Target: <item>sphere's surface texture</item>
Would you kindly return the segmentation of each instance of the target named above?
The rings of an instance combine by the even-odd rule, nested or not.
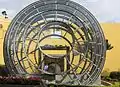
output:
[[[99,76],[103,68],[105,60],[106,49],[106,45],[104,35],[102,30],[99,24],[95,18],[90,12],[80,5],[72,1],[66,0],[40,0],[31,4],[18,13],[12,21],[9,27],[5,36],[4,43],[4,57],[6,65],[11,73],[12,74],[16,75],[17,74],[28,74],[37,75],[41,77],[41,78],[50,81],[48,82],[54,81],[56,85],[57,84],[71,84],[86,85],[90,85],[94,83],[95,81]],[[46,78],[43,76],[48,75],[55,78],[52,79]]]

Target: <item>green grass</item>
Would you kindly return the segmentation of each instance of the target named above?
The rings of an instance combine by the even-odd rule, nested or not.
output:
[[[120,82],[116,82],[111,86],[102,86],[105,87],[120,87]]]

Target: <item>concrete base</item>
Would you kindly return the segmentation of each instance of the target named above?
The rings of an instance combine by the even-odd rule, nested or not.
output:
[[[101,76],[99,76],[97,80],[96,80],[92,86],[101,86],[102,85],[101,82]]]
[[[60,82],[60,85],[71,85],[75,86],[76,84],[76,86],[80,85],[78,86],[83,85],[78,82],[80,81],[77,81],[77,79],[72,82],[71,83],[71,78],[74,78],[74,75],[70,75],[70,76],[67,75],[62,82]],[[50,82],[48,80],[47,84],[56,84],[57,81],[59,84],[59,82],[63,77],[61,75],[57,75],[55,76],[56,82],[54,81],[54,80]],[[94,82],[95,83],[89,86],[101,86],[101,77],[99,75],[99,78]],[[79,79],[80,77],[80,75],[76,75],[78,76]]]

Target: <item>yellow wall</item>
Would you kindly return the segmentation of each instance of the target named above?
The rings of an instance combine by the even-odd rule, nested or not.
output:
[[[106,61],[104,68],[105,69],[110,69],[110,71],[118,71],[116,70],[120,69],[120,51],[119,53],[120,49],[120,23],[101,23],[101,25],[103,29],[106,39],[110,40],[109,41],[114,47],[112,50],[108,51],[107,50]],[[0,53],[0,64],[4,64],[3,53],[3,43],[4,35],[8,26],[10,22],[10,21],[9,19],[5,19],[2,17],[0,17],[0,24],[4,25],[3,26],[3,27],[4,28],[0,29],[0,50],[1,48]]]
[[[0,16],[0,25],[1,23],[3,27],[1,28],[0,29],[0,64],[4,64],[3,53],[3,44],[4,36],[10,22],[10,20],[9,19],[5,19],[5,18]]]
[[[103,29],[106,39],[110,40],[109,41],[114,47],[112,50],[108,51],[107,50],[106,61],[104,68],[104,69],[108,69],[107,68],[111,70],[109,71],[118,71],[119,68],[120,70],[120,23],[101,23],[101,25]]]

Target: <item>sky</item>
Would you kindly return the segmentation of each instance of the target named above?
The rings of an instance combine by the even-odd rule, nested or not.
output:
[[[78,3],[82,5],[86,8],[96,17],[99,22],[120,22],[120,0],[71,0]],[[26,6],[33,2],[38,1],[36,0],[0,0],[0,15],[2,15],[1,12],[3,11],[7,11],[8,16],[10,19],[14,18],[16,14]]]

